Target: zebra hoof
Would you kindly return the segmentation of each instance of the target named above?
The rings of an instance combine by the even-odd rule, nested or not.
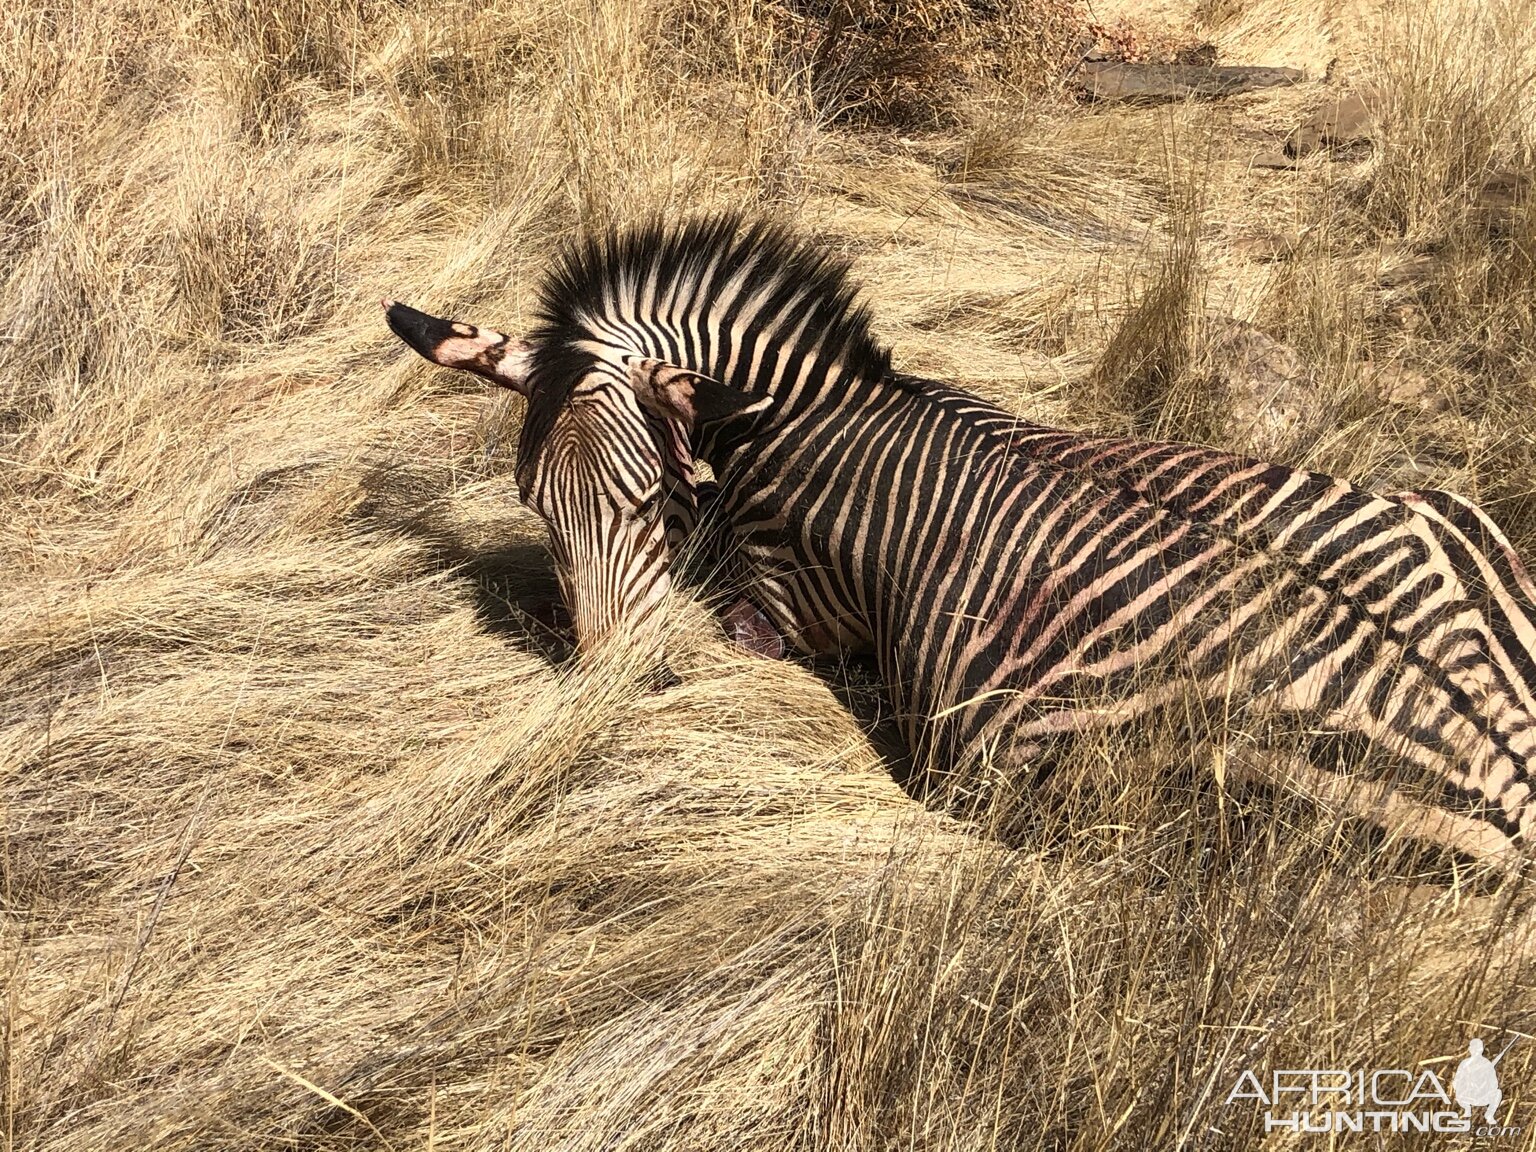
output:
[[[787,654],[787,647],[784,639],[773,626],[761,609],[743,597],[731,604],[724,612],[725,630],[734,644],[756,655],[774,660],[784,659]]]

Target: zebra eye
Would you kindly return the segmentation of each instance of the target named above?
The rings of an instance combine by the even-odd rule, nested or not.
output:
[[[648,518],[653,514],[660,502],[660,489],[655,489],[642,498],[630,513],[633,518],[638,519]]]

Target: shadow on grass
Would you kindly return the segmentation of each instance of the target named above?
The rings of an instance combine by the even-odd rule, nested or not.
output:
[[[551,557],[543,541],[525,534],[509,517],[505,532],[489,539],[485,525],[470,525],[455,517],[448,498],[449,480],[440,470],[428,470],[388,463],[370,470],[361,483],[367,495],[354,512],[353,519],[373,530],[405,536],[420,541],[432,563],[454,569],[483,628],[557,665],[571,657],[574,647]]]
[[[918,769],[897,724],[894,709],[884,684],[879,677],[873,658],[848,655],[820,657],[810,660],[808,666],[814,675],[821,679],[852,717],[883,761],[893,778],[911,798],[925,803],[929,789]]]

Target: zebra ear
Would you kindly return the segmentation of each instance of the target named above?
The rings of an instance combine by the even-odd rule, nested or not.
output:
[[[679,421],[691,430],[699,424],[719,421],[761,411],[770,406],[772,397],[752,395],[721,383],[707,376],[652,358],[629,359],[630,383],[641,406],[654,415]]]
[[[530,345],[488,329],[440,318],[385,298],[382,302],[388,326],[403,341],[426,359],[443,366],[468,371],[526,396],[529,392],[528,376]]]

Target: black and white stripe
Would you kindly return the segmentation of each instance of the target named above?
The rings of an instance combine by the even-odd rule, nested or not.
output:
[[[570,608],[579,646],[587,647],[621,630],[629,643],[650,621],[669,584],[669,549],[664,523],[657,513],[663,500],[661,456],[650,426],[640,415],[629,387],[594,373],[571,391],[563,412],[552,423],[536,455],[517,469],[522,500],[541,514],[549,527],[551,547],[564,600]]]
[[[654,226],[594,240],[569,251],[544,283],[541,324],[531,336],[531,405],[520,456],[528,468],[564,451],[559,423],[594,378],[636,391],[631,433],[602,432],[601,461],[626,483],[637,442],[687,439],[681,456],[706,460],[718,478],[723,544],[755,601],[803,653],[856,648],[874,653],[915,754],[940,765],[981,747],[1022,767],[1077,737],[1174,709],[1240,721],[1254,758],[1280,764],[1313,791],[1478,854],[1505,855],[1536,834],[1536,596],[1519,560],[1491,522],[1469,502],[1437,491],[1377,496],[1337,479],[1203,448],[1082,435],[1028,424],[961,390],[893,373],[841,264],[776,228],[717,217],[674,230]],[[659,396],[627,367],[639,359],[680,367],[745,401],[711,408]],[[1395,776],[1430,784],[1415,792],[1333,774],[1337,738],[1393,759]],[[665,470],[675,501],[689,505],[686,459]],[[637,591],[606,586],[587,593],[632,603]],[[601,563],[568,555],[562,566]]]

